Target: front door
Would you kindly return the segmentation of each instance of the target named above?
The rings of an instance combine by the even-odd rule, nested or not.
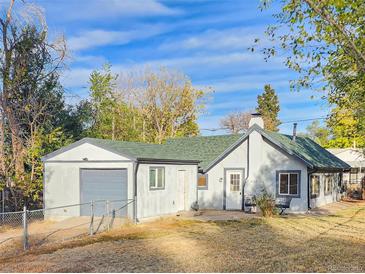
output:
[[[189,202],[188,204],[189,198],[189,184],[187,178],[187,172],[184,170],[179,170],[178,173],[178,190],[179,188],[178,194],[179,196],[178,201],[178,210],[189,210]]]
[[[242,190],[243,178],[244,174],[243,170],[237,169],[227,169],[225,172],[225,193],[226,191],[225,200],[225,209],[230,210],[241,210],[242,208]]]

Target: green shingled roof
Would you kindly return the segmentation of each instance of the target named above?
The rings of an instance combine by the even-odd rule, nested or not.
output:
[[[200,162],[199,167],[205,171],[210,166],[225,152],[230,153],[229,149],[243,139],[254,130],[259,132],[270,141],[282,148],[288,153],[300,159],[306,163],[308,167],[322,169],[349,169],[350,166],[310,139],[305,137],[297,137],[295,142],[292,141],[292,136],[264,130],[255,125],[244,134],[240,134],[213,136],[203,136],[168,139],[165,144],[150,144],[138,142],[115,141],[102,139],[86,138],[78,142],[87,142],[114,152],[136,159],[166,160]],[[45,156],[44,160],[64,151],[64,148]]]
[[[244,134],[234,134],[232,135],[206,136],[187,137],[170,139],[167,140],[166,145],[172,148],[178,152],[188,157],[192,157],[200,160],[199,167],[204,170],[215,160],[227,149],[239,140]]]
[[[83,139],[83,140],[95,145],[109,150],[120,154],[132,157],[136,159],[149,159],[164,160],[187,161],[192,161],[199,162],[200,160],[186,153],[179,153],[173,146],[169,146],[162,144],[151,144],[139,142],[119,141],[114,141],[105,139],[87,138]]]
[[[314,168],[323,169],[348,169],[351,167],[349,165],[331,153],[309,138],[305,137],[297,137],[295,142],[292,140],[292,136],[264,130],[267,135],[275,141],[277,141],[282,148],[294,154],[309,164]]]
[[[347,164],[310,139],[305,137],[297,137],[295,142],[292,141],[292,136],[264,130],[254,125],[252,129],[247,131],[248,135],[253,128],[265,135],[269,140],[276,144],[289,153],[299,158],[307,164],[310,168],[327,169],[346,169],[350,168]],[[204,171],[224,152],[247,134],[237,134],[233,135],[210,136],[169,139],[166,144],[175,146],[177,150],[182,151],[186,154],[189,154],[202,161],[199,165]]]

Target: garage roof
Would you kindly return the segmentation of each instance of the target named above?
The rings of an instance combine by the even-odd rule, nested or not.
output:
[[[80,145],[84,143],[88,143],[128,158],[132,160],[138,160],[142,161],[155,160],[181,162],[198,163],[201,161],[193,157],[187,153],[177,153],[173,146],[168,146],[160,144],[151,144],[139,142],[119,141],[114,141],[105,139],[89,138],[84,138],[66,147],[60,149],[43,157],[42,160],[45,161],[55,156],[71,149]]]

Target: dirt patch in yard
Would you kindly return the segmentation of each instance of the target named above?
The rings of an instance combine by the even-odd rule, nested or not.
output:
[[[365,272],[365,266],[362,259],[365,255],[365,203],[356,203],[327,215],[307,215],[278,217],[266,219],[258,218],[224,221],[211,221],[205,222],[197,220],[165,219],[136,226],[132,225],[93,237],[86,237],[81,239],[30,251],[19,256],[0,259],[0,269],[5,272]]]

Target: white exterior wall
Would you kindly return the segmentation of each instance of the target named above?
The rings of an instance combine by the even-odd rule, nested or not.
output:
[[[246,138],[246,140],[212,168],[207,172],[208,176],[208,189],[198,189],[199,204],[201,208],[206,208],[223,209],[223,194],[224,172],[224,168],[235,168],[240,169],[244,168],[245,172],[244,177],[246,178],[248,169],[247,164],[247,146],[249,142],[249,155],[250,159],[249,166],[249,176],[244,187],[244,195],[258,195],[264,187],[276,197],[276,171],[281,170],[300,170],[300,198],[293,198],[291,204],[291,212],[306,212],[308,207],[307,196],[307,167],[299,160],[291,156],[277,148],[267,141],[264,140],[260,133],[254,131],[250,134],[248,142]]]
[[[82,161],[86,157],[90,161],[110,161],[114,160],[118,161],[123,160],[130,160],[127,158],[119,155],[93,145],[88,143],[85,143],[80,145],[62,153],[54,156],[54,157],[47,159],[47,161]]]
[[[137,182],[137,218],[140,219],[176,213],[184,208],[184,187],[178,185],[178,170],[186,170],[186,178],[188,185],[188,204],[184,209],[189,210],[191,205],[197,201],[197,165],[158,164],[140,164],[138,169]],[[163,189],[150,190],[149,183],[149,167],[164,167],[165,171],[165,188]]]
[[[128,199],[133,199],[133,163],[124,157],[86,143],[81,145],[47,160],[44,164],[44,206],[46,209],[80,203],[80,168],[124,168],[128,170]],[[80,206],[46,211],[49,218],[62,218],[80,215]],[[133,217],[133,206],[128,207],[128,216]],[[83,158],[88,158],[89,161],[82,161]],[[89,162],[91,161],[98,161],[96,162]]]
[[[235,168],[240,169],[244,168],[245,170],[244,178],[246,177],[247,155],[247,141],[245,141],[241,144],[211,169],[207,172],[208,176],[208,189],[198,189],[199,204],[200,208],[223,209],[223,199],[224,177],[224,168]]]
[[[337,157],[344,161],[349,163],[354,167],[364,166],[360,163],[365,161],[365,157],[361,149],[357,149],[349,148],[347,149],[328,149],[329,151]],[[358,164],[355,163],[358,162]]]
[[[249,177],[245,187],[245,195],[258,195],[262,190],[264,188],[276,198],[277,192],[277,171],[300,171],[300,198],[292,198],[290,212],[306,212],[308,207],[307,176],[307,167],[303,162],[294,157],[289,155],[265,139],[258,132],[253,132],[250,136],[250,166]]]
[[[311,198],[310,204],[312,208],[339,201],[341,197],[340,196],[338,184],[340,179],[340,174],[338,173],[314,173],[311,175],[315,175],[319,176],[320,180],[320,191],[319,196],[315,198]],[[335,179],[334,180],[333,190],[330,194],[325,194],[324,187],[325,189],[324,183],[326,174],[327,175],[334,175]]]

